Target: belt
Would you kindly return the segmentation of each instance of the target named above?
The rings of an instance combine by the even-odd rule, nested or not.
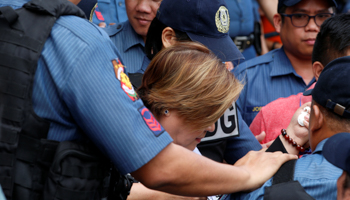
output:
[[[241,52],[242,52],[253,44],[254,40],[254,35],[252,32],[250,35],[246,36],[237,36],[232,38],[233,41],[237,47],[240,51]]]

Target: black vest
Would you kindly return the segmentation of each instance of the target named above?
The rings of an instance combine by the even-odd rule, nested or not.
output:
[[[265,187],[264,200],[273,200],[277,199],[290,200],[298,199],[299,200],[314,200],[314,198],[307,193],[304,189],[299,182],[294,180],[294,174],[295,164],[297,160],[291,160],[283,164],[273,177],[272,185],[269,187]],[[282,143],[278,136],[275,140],[267,150],[269,152],[281,151],[284,153],[288,153]]]
[[[0,7],[0,115],[1,119],[0,126],[0,183],[7,199],[18,199],[22,200],[31,199],[99,199],[107,197],[108,189],[114,197],[122,193],[118,189],[119,174],[113,179],[112,190],[108,188],[110,183],[111,173],[111,163],[93,146],[85,146],[69,141],[61,142],[46,140],[50,123],[35,114],[32,107],[32,99],[33,81],[38,61],[45,43],[56,20],[62,15],[74,15],[85,18],[84,12],[67,0],[32,0],[19,9],[14,10],[10,7]],[[128,189],[124,194],[120,199],[125,199],[128,193]],[[132,187],[128,181],[125,185]]]

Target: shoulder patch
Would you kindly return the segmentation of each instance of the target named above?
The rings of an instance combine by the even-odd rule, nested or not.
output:
[[[116,77],[120,82],[122,90],[127,94],[132,101],[134,101],[138,99],[138,96],[133,87],[130,81],[128,76],[124,73],[124,67],[121,63],[119,59],[112,61]]]
[[[102,22],[106,21],[105,20],[101,12],[98,7],[98,4],[96,4],[94,8],[96,8],[94,10],[94,14],[95,14],[97,19]]]
[[[161,125],[156,119],[150,111],[144,106],[138,109],[142,116],[146,124],[154,134],[157,137],[162,134],[165,130],[164,129]]]

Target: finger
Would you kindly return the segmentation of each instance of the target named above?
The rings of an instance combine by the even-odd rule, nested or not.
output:
[[[308,130],[309,126],[309,115],[306,115],[304,118],[304,123],[303,121],[305,128],[307,128]]]
[[[281,156],[280,161],[281,159],[282,163],[284,163],[290,160],[298,159],[298,156],[296,155],[285,153],[284,152]]]
[[[266,147],[262,146],[264,147],[258,152],[265,152],[267,149],[267,147]]]
[[[106,27],[106,23],[104,22],[102,22],[98,24],[99,27],[104,28]]]
[[[274,141],[269,141],[271,142],[268,142],[264,144],[266,147],[267,148],[269,148],[273,142]]]
[[[261,142],[265,139],[266,135],[265,131],[262,131],[260,134],[255,136],[258,141]]]

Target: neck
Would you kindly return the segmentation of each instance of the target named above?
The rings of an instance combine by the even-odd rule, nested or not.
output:
[[[341,129],[337,130],[332,129],[327,126],[325,126],[320,129],[316,131],[313,132],[310,137],[310,142],[311,150],[314,151],[319,143],[325,139],[329,138],[334,135],[341,132],[347,132],[349,131],[339,130]]]
[[[311,57],[298,57],[294,55],[289,52],[285,51],[285,52],[291,63],[293,67],[297,74],[301,76],[306,85],[308,85],[314,77],[314,75],[312,69],[312,64]]]

